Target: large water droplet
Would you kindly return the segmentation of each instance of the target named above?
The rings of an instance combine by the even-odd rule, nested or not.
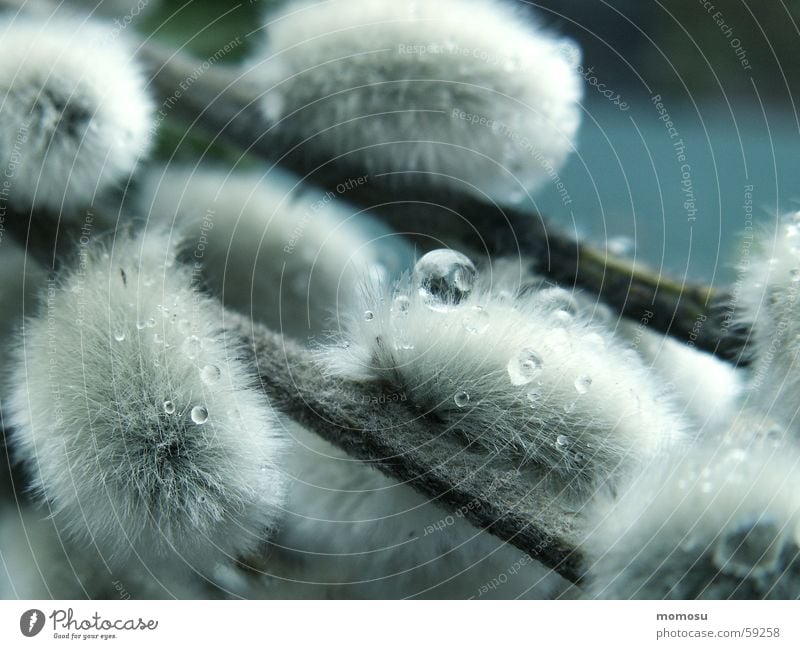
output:
[[[369,322],[373,320],[375,316],[373,311],[367,309],[364,313],[364,317],[365,321]]]
[[[201,354],[203,347],[203,342],[197,335],[191,335],[184,340],[183,348],[184,353],[191,359],[195,359]]]
[[[465,313],[463,321],[464,328],[467,332],[475,335],[479,335],[483,333],[488,329],[490,317],[488,312],[482,306],[474,306]]]
[[[165,401],[164,400],[163,406],[165,413],[170,415],[175,413],[176,409],[176,407],[173,401],[169,400]]]
[[[208,411],[203,405],[197,405],[192,408],[190,415],[192,420],[196,424],[204,424],[208,419]]]
[[[221,371],[217,366],[213,365],[205,365],[200,372],[201,379],[206,383],[210,385],[216,383],[219,379],[221,375]]]
[[[508,374],[512,385],[523,385],[529,383],[535,379],[541,370],[543,365],[542,359],[536,351],[530,348],[524,348],[520,353],[510,359],[507,365]]]
[[[454,396],[454,401],[457,407],[462,408],[466,406],[470,402],[470,397],[468,393],[464,391],[458,391]]]
[[[585,374],[580,376],[575,380],[574,385],[575,389],[578,393],[582,395],[587,393],[590,389],[592,384],[592,379],[589,375]]]
[[[469,295],[473,288],[477,273],[476,268],[469,258],[458,252],[447,249],[441,249],[432,251],[423,256],[417,263],[414,270],[414,277],[418,292],[427,306],[433,310],[446,311],[462,301]]]
[[[784,543],[781,527],[774,518],[763,516],[759,519],[740,522],[724,532],[718,542],[713,557],[714,564],[723,572],[741,578],[745,577],[758,578],[777,571],[781,566],[780,558]]]

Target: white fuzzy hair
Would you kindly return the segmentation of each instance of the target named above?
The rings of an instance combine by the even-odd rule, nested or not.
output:
[[[326,192],[309,188],[292,176],[273,168],[269,172],[173,167],[151,170],[144,176],[139,195],[139,210],[152,220],[175,217],[173,223],[185,239],[185,247],[193,261],[202,264],[206,284],[226,305],[293,337],[303,339],[310,334],[322,332],[340,300],[348,300],[360,278],[367,273],[394,275],[406,267],[412,255],[406,243],[383,226],[347,203],[347,190]]]
[[[748,399],[751,405],[755,405],[775,419],[781,420],[796,436],[800,426],[796,396],[800,390],[800,276],[800,212],[783,218],[774,230],[763,230],[759,232],[746,265],[741,268],[746,281],[742,282],[738,293],[739,301],[740,319],[753,327],[748,344],[752,363]]]
[[[746,372],[712,355],[664,334],[654,332],[642,324],[621,320],[616,331],[642,356],[646,365],[662,378],[665,387],[671,394],[678,408],[696,427],[708,432],[720,432],[730,425],[739,412],[747,377]]]
[[[403,392],[424,414],[441,418],[448,427],[494,452],[516,455],[550,469],[559,489],[595,487],[630,465],[658,454],[662,449],[682,439],[686,425],[636,353],[617,342],[608,330],[594,324],[585,316],[568,291],[552,287],[515,295],[499,287],[490,287],[484,277],[461,302],[444,310],[431,308],[416,279],[403,278],[395,287],[367,285],[360,300],[341,320],[342,338],[323,349],[321,359],[328,371],[356,379],[382,381]]]
[[[584,549],[589,561],[589,593],[591,597],[615,599],[776,599],[797,598],[800,593],[800,484],[797,477],[800,464],[796,449],[770,443],[727,440],[679,454],[642,474],[628,485],[617,502],[601,499],[589,517]]]
[[[102,24],[57,18],[41,23],[24,17],[0,20],[0,55],[4,63],[0,75],[0,161],[11,181],[7,199],[18,209],[45,208],[58,213],[91,204],[96,194],[123,182],[150,147],[152,122],[152,103],[145,91],[145,79],[122,36],[114,37],[110,29]]]
[[[284,496],[284,481],[278,464],[285,444],[271,407],[254,387],[253,377],[239,350],[224,332],[221,306],[193,288],[191,271],[175,263],[168,236],[155,232],[132,237],[120,234],[107,251],[97,243],[81,249],[76,267],[48,287],[40,316],[25,323],[18,361],[11,369],[12,391],[8,406],[14,450],[32,472],[35,490],[47,502],[68,537],[93,541],[110,560],[136,554],[142,557],[172,557],[199,570],[255,549],[278,515]]]
[[[385,476],[375,468],[354,460],[311,433],[292,425],[288,431],[296,442],[296,449],[287,464],[292,480],[284,523],[260,571],[273,578],[256,580],[263,586],[249,596],[277,598],[458,598],[552,598],[563,594],[570,584],[519,550],[465,521],[470,505],[454,510],[445,510],[410,487]]]
[[[403,184],[424,184],[488,194],[503,203],[518,200],[553,176],[572,150],[580,119],[581,81],[576,71],[579,55],[576,44],[545,32],[510,2],[491,0],[439,0],[430,3],[413,0],[335,0],[316,2],[302,1],[288,4],[267,17],[265,43],[251,61],[252,77],[264,93],[261,108],[271,126],[291,141],[302,140],[326,156],[350,156],[356,166]]]

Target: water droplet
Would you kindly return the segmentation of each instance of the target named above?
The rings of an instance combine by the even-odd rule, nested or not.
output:
[[[375,316],[374,317],[374,312],[370,310],[366,310],[364,313],[364,317],[365,321],[369,322],[373,320]]]
[[[477,273],[476,269],[471,260],[461,253],[447,249],[439,249],[426,254],[417,263],[414,270],[415,283],[420,296],[428,307],[437,311],[446,311],[462,301],[469,295],[473,288]]]
[[[114,333],[114,338],[117,342],[121,342],[125,340],[126,336],[124,330],[119,330]]]
[[[488,312],[482,306],[474,306],[464,315],[463,324],[464,328],[467,332],[475,335],[479,335],[483,333],[488,329],[490,317]]]
[[[175,413],[176,409],[176,407],[173,401],[169,400],[165,401],[164,400],[163,406],[165,413],[170,415]]]
[[[527,394],[527,398],[530,403],[531,407],[536,407],[538,406],[542,396],[542,392],[540,388],[535,387],[530,390]]]
[[[558,435],[556,439],[556,446],[560,449],[565,449],[571,445],[571,440],[568,436],[562,435]]]
[[[585,374],[580,376],[575,380],[574,385],[575,389],[578,393],[582,395],[587,393],[591,387],[592,383],[592,378],[588,375]]]
[[[457,407],[462,408],[466,406],[470,400],[470,397],[467,392],[463,391],[458,391],[454,397],[454,401]]]
[[[143,321],[137,321],[136,326],[137,330],[143,330],[146,326],[145,322]]]
[[[145,321],[145,326],[149,328],[153,328],[156,324],[156,320],[152,317]]]
[[[217,366],[213,365],[205,365],[200,372],[201,379],[207,384],[212,384],[216,383],[219,379],[221,375],[221,371]]]
[[[512,385],[523,385],[529,383],[534,380],[541,370],[543,365],[542,359],[536,351],[530,348],[525,348],[518,354],[508,361],[507,370]]]
[[[756,579],[777,571],[781,566],[780,558],[784,543],[784,539],[778,521],[770,517],[763,516],[759,519],[740,522],[724,532],[717,544],[713,557],[714,565],[725,573],[741,578],[748,577]]]
[[[571,316],[575,316],[578,311],[578,304],[576,300],[570,292],[562,288],[554,287],[552,288],[544,289],[535,294],[535,301],[545,309],[552,312],[557,313],[563,311]]]
[[[194,359],[198,357],[202,351],[203,347],[203,343],[201,339],[195,335],[191,335],[184,340],[183,347],[184,352],[190,359]]]
[[[394,298],[392,309],[392,313],[403,316],[407,316],[410,309],[410,299],[405,295],[399,295]]]
[[[190,414],[192,421],[196,424],[204,424],[208,419],[208,411],[204,406],[198,405],[193,407]]]

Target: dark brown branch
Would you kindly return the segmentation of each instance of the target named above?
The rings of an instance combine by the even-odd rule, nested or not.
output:
[[[491,457],[485,450],[463,442],[437,422],[420,416],[409,403],[383,394],[379,385],[324,377],[309,351],[240,316],[231,314],[226,325],[247,341],[254,351],[262,384],[275,406],[292,418],[355,457],[370,463],[392,477],[417,489],[436,503],[459,511],[474,524],[507,541],[573,582],[579,582],[582,573],[580,556],[577,550],[578,535],[571,522],[575,514],[562,509],[556,504],[560,501],[548,487],[545,471],[527,466],[521,470],[506,461]]]

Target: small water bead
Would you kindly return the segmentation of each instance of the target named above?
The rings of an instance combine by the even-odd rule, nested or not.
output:
[[[213,365],[205,365],[200,372],[201,379],[207,384],[212,384],[216,383],[219,379],[221,375],[221,371],[217,366]]]
[[[175,413],[176,409],[175,403],[170,400],[166,400],[168,401],[164,401],[163,406],[165,413],[171,415]]]
[[[138,321],[137,320],[136,325],[137,330],[143,330],[146,326],[145,322],[143,321]]]
[[[201,354],[203,347],[202,339],[195,335],[191,335],[184,340],[183,347],[184,353],[191,359],[195,359]]]
[[[571,316],[575,316],[578,311],[578,303],[572,294],[568,291],[561,288],[555,287],[541,290],[537,293],[535,298],[536,302],[548,310],[557,314],[562,311]]]
[[[121,342],[125,340],[126,336],[125,332],[123,330],[119,330],[114,333],[114,338],[117,342]]]
[[[393,299],[392,313],[403,316],[407,316],[409,312],[411,304],[409,298],[405,295],[398,295]]]
[[[208,411],[205,407],[200,405],[197,405],[192,408],[190,415],[193,422],[198,425],[203,424],[208,420]]]
[[[524,348],[519,354],[511,358],[507,365],[508,374],[512,385],[524,385],[531,382],[537,377],[541,370],[543,365],[543,361],[540,355],[536,351],[531,348]]]
[[[778,521],[773,518],[763,516],[759,519],[746,521],[735,525],[724,533],[716,545],[713,560],[715,566],[723,572],[741,578],[748,577],[756,579],[777,571],[781,569],[781,555],[785,541]]]
[[[458,391],[454,397],[454,401],[457,407],[462,408],[466,406],[470,402],[470,397],[468,393],[464,391]]]
[[[152,328],[156,326],[156,319],[151,317],[145,321],[145,326],[148,328]]]
[[[537,407],[541,400],[542,396],[542,392],[540,388],[536,387],[530,390],[527,394],[527,398],[532,408],[533,407]]]
[[[477,270],[471,260],[461,253],[447,249],[438,249],[425,254],[416,264],[414,270],[414,279],[419,294],[428,308],[438,311],[447,311],[464,300],[472,292],[477,274]]]
[[[369,322],[373,320],[375,316],[373,311],[367,309],[364,313],[364,317],[365,321]]]
[[[467,332],[475,335],[479,335],[483,333],[488,329],[490,317],[488,312],[482,306],[474,306],[464,315],[463,324],[464,328]]]
[[[565,449],[571,445],[572,441],[568,436],[562,435],[558,435],[556,439],[556,446],[560,449]]]
[[[592,378],[588,375],[584,374],[575,379],[574,385],[575,389],[578,393],[582,395],[587,393],[590,389],[592,384]]]

